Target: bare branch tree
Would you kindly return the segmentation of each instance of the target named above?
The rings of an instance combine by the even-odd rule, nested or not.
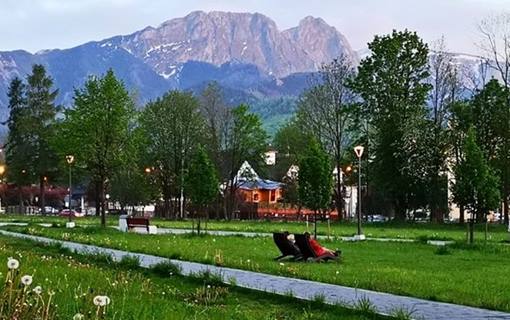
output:
[[[298,112],[298,117],[304,128],[320,141],[328,152],[333,160],[336,167],[335,188],[335,202],[337,211],[340,217],[342,217],[343,211],[343,185],[342,178],[341,163],[345,155],[345,149],[350,144],[352,136],[348,131],[353,119],[353,106],[356,101],[356,97],[352,90],[347,86],[350,79],[354,76],[355,72],[351,59],[343,55],[341,55],[331,63],[323,65],[320,70],[318,76],[315,80],[315,85],[306,93],[301,100]]]
[[[482,37],[482,39],[479,46],[489,63],[488,65],[493,69],[497,71],[502,81],[507,88],[510,84],[510,13],[503,13],[498,15],[491,15],[482,20],[478,27]]]

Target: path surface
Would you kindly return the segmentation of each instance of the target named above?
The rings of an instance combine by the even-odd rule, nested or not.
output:
[[[227,231],[226,231],[218,230],[207,230],[202,233],[213,235],[222,236],[234,236],[257,237],[272,237],[272,233],[256,232]],[[178,235],[183,234],[188,234],[195,232],[191,229],[169,228],[163,228],[157,227],[157,234],[174,234]],[[413,239],[389,238],[376,238],[368,237],[365,239],[369,241],[390,242],[403,242],[407,243],[418,242]],[[428,240],[427,243],[433,245],[442,246],[453,243],[455,241]],[[338,239],[345,241],[357,241],[352,237],[335,237]],[[134,228],[136,232],[142,233],[146,233],[146,228]],[[327,239],[327,236],[322,235],[318,235],[317,238],[322,239]],[[118,227],[112,227],[118,230]]]
[[[222,276],[223,281],[228,283],[235,278],[235,284],[241,287],[284,295],[291,293],[296,297],[307,300],[313,300],[317,297],[324,297],[326,303],[334,304],[339,303],[352,306],[361,299],[368,299],[380,314],[391,314],[394,309],[402,309],[413,311],[412,316],[419,319],[449,320],[466,319],[472,320],[493,319],[510,319],[510,314],[501,312],[451,304],[436,302],[384,293],[310,281],[283,277],[254,272],[176,260],[172,260],[155,256],[99,247],[29,235],[0,230],[0,234],[7,236],[27,239],[45,243],[59,243],[64,247],[80,253],[99,253],[111,255],[117,262],[125,256],[134,256],[138,258],[142,267],[148,268],[158,263],[170,261],[180,267],[183,275],[197,274],[208,271]]]
[[[272,233],[258,232],[225,231],[219,230],[208,230],[202,232],[207,234],[221,236],[233,236],[256,237],[272,237]],[[171,228],[163,228],[157,227],[157,234],[177,234],[175,235],[189,234],[195,231],[191,229]],[[390,242],[404,242],[406,243],[417,242],[413,239],[391,238],[378,238],[368,237],[365,239],[369,241]],[[454,243],[454,241],[428,240],[427,243],[432,245],[441,246]],[[29,223],[5,222],[0,222],[0,227],[5,226],[27,226]],[[345,241],[357,241],[352,237],[335,237],[338,239]],[[132,228],[138,233],[147,233],[145,228]],[[45,227],[50,227],[53,225],[49,223],[39,223],[38,225]],[[326,239],[329,237],[322,235],[318,235],[317,238],[322,239]],[[119,226],[112,226],[112,228],[119,230]]]

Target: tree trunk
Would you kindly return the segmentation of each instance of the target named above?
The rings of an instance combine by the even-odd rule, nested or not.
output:
[[[343,220],[344,216],[343,215],[343,197],[341,175],[341,170],[339,165],[337,162],[337,171],[335,197],[336,195],[335,204],[339,221]]]
[[[106,227],[106,200],[105,202],[106,187],[105,180],[102,176],[101,178],[100,187],[101,185],[100,192],[100,197],[101,217],[101,225],[102,227]]]
[[[100,181],[95,181],[95,204],[96,216],[100,216],[101,212],[101,201],[100,197],[101,191],[101,186]]]
[[[23,199],[23,195],[22,188],[20,187],[18,187],[19,202],[20,212],[22,214],[26,213],[23,211],[25,211]]]
[[[45,185],[44,176],[41,175],[39,178],[40,178],[39,183],[39,204],[40,210],[43,215],[45,214]],[[71,201],[71,199],[68,200]]]
[[[464,224],[465,222],[465,212],[464,205],[460,205],[459,208],[459,222],[460,224]]]
[[[508,197],[505,195],[504,194],[503,201],[503,205],[504,223],[506,225],[508,225],[509,221],[509,208]]]
[[[406,219],[406,211],[407,211],[405,207],[401,205],[397,202],[398,203],[394,204],[395,210],[395,220],[400,222],[404,222]]]

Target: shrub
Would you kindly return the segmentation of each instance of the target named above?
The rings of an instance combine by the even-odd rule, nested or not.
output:
[[[390,316],[396,319],[397,320],[409,320],[413,319],[413,314],[417,311],[413,309],[408,309],[404,307],[400,308],[396,308],[390,311]]]
[[[443,246],[439,246],[436,248],[434,253],[437,255],[447,255],[451,254],[451,252],[448,247],[449,246],[444,245]]]
[[[205,285],[222,286],[226,286],[226,285],[223,281],[221,274],[219,274],[213,273],[208,270],[206,270],[194,276],[197,279],[202,280]]]
[[[229,291],[228,287],[219,287],[208,285],[204,285],[203,287],[197,288],[194,292],[190,293],[185,296],[185,301],[195,304],[203,305],[207,306],[217,304],[222,304],[228,295]]]
[[[151,271],[156,274],[163,277],[166,277],[174,275],[179,275],[181,274],[181,270],[179,266],[175,264],[168,260],[168,261],[158,263],[151,267]]]
[[[363,296],[355,303],[354,308],[358,311],[367,314],[372,314],[376,313],[376,309],[373,303],[365,296]]]
[[[126,269],[135,269],[139,267],[140,265],[140,261],[138,257],[136,256],[126,255],[122,257],[122,259],[118,262],[119,266]]]

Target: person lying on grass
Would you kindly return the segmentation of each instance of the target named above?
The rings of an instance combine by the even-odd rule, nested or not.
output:
[[[311,237],[309,232],[305,232],[304,234],[306,238],[309,242],[310,246],[315,253],[317,257],[325,256],[325,257],[329,256],[334,259],[335,258],[340,257],[338,256],[342,253],[341,252],[340,250],[334,251],[325,247],[321,246],[317,240]]]

